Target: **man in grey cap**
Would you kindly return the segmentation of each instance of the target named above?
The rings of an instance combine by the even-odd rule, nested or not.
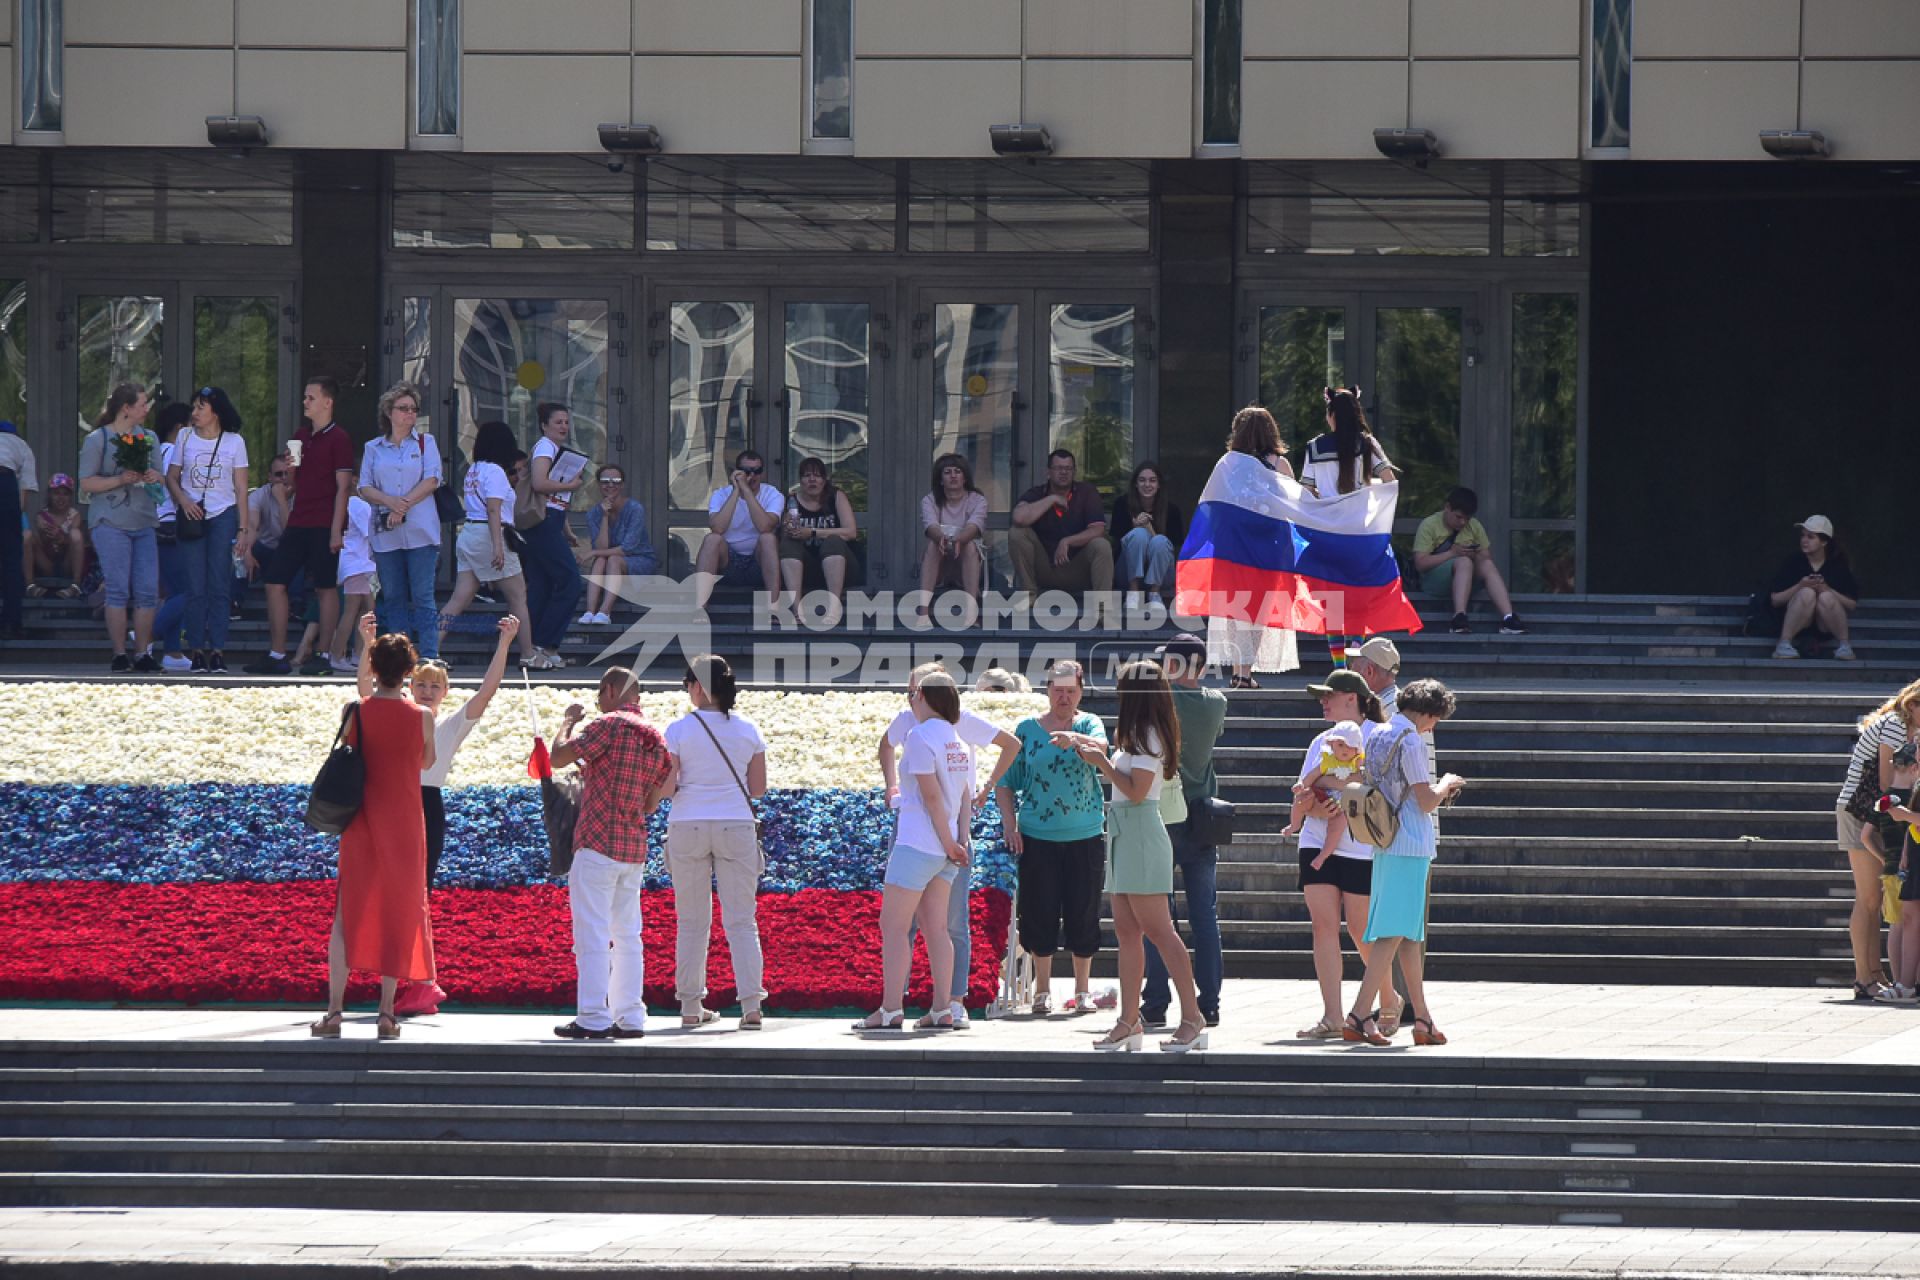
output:
[[[1217,912],[1217,849],[1197,842],[1188,819],[1189,805],[1217,795],[1218,785],[1213,762],[1213,751],[1224,729],[1228,701],[1220,690],[1201,688],[1200,679],[1207,666],[1206,642],[1196,635],[1183,632],[1155,650],[1172,686],[1174,706],[1180,732],[1179,787],[1163,789],[1161,806],[1185,893],[1199,1006],[1209,1026],[1218,1025],[1223,970],[1222,945]],[[1141,1003],[1142,1019],[1149,1025],[1164,1025],[1171,998],[1168,972],[1161,957],[1150,942],[1146,944],[1146,973]]]

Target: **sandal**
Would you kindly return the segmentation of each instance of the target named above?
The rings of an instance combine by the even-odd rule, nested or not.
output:
[[[1052,1005],[1050,992],[1042,992],[1035,995],[1031,1003],[1031,1014],[1035,1017],[1047,1017],[1052,1011]]]
[[[1403,998],[1392,1010],[1382,1009],[1377,1012],[1380,1033],[1391,1039],[1399,1029],[1407,1001]]]
[[[342,1033],[343,1014],[339,1012],[331,1012],[309,1025],[310,1036],[316,1038],[339,1039]]]
[[[1439,1046],[1448,1044],[1448,1038],[1436,1028],[1430,1018],[1416,1017],[1413,1022],[1413,1040],[1416,1045],[1428,1045]]]
[[[1132,1024],[1120,1020],[1102,1039],[1095,1041],[1092,1047],[1097,1051],[1110,1052],[1141,1052],[1143,1045],[1144,1035],[1141,1021],[1137,1018]]]
[[[1364,1018],[1349,1014],[1341,1033],[1342,1040],[1346,1042],[1363,1042],[1377,1046],[1387,1046],[1392,1042],[1380,1032],[1375,1015],[1371,1013]]]
[[[763,1015],[760,1010],[756,1009],[742,1013],[737,1028],[744,1031],[757,1031],[763,1029]]]
[[[1341,1038],[1341,1027],[1330,1019],[1323,1016],[1318,1022],[1311,1027],[1296,1032],[1296,1038],[1304,1040],[1329,1040]]]
[[[401,1024],[396,1017],[388,1013],[380,1013],[378,1017],[377,1036],[379,1040],[397,1040],[401,1035]]]
[[[45,598],[50,594],[49,589],[37,583],[31,583],[25,588],[25,593],[28,598],[38,599]]]
[[[915,1023],[916,1029],[927,1030],[943,1030],[950,1031],[954,1029],[955,1024],[952,1012],[948,1009],[937,1012],[930,1011]]]
[[[1162,1052],[1171,1053],[1184,1053],[1207,1049],[1209,1036],[1204,1019],[1197,1023],[1183,1019],[1173,1037],[1161,1041],[1159,1046]],[[1181,1036],[1191,1027],[1195,1033],[1185,1039]]]
[[[904,1011],[888,1010],[882,1008],[870,1014],[862,1020],[852,1024],[855,1031],[879,1030],[901,1030],[904,1022]]]
[[[691,1029],[717,1021],[719,1016],[716,1012],[702,1007],[697,1014],[683,1014],[681,1018],[681,1025],[683,1029]]]
[[[78,585],[71,583],[55,591],[54,595],[61,599],[80,599],[83,593]]]

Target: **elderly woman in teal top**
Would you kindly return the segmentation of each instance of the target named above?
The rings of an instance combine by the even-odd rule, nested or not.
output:
[[[1051,1013],[1050,981],[1053,955],[1063,942],[1073,958],[1075,992],[1066,1012],[1091,1012],[1090,963],[1100,944],[1100,900],[1105,869],[1105,796],[1099,769],[1080,757],[1079,749],[1092,745],[1104,751],[1109,741],[1099,717],[1079,711],[1085,679],[1079,663],[1061,660],[1048,669],[1048,710],[1043,716],[1022,721],[1013,732],[1021,744],[1020,754],[995,791],[1008,844],[1020,862],[1016,911],[1020,943],[1035,959],[1034,1015]]]

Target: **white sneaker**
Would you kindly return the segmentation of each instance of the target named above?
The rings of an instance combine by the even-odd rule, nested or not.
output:
[[[595,614],[594,621],[599,625],[611,625],[613,621],[609,613],[602,611]]]
[[[1857,656],[1849,644],[1841,644],[1834,649],[1833,658],[1838,660],[1849,661],[1857,660]]]
[[[355,662],[336,658],[328,660],[330,667],[334,672],[344,674],[357,674],[359,665]]]
[[[1772,654],[1774,659],[1796,659],[1800,656],[1798,652],[1791,644],[1782,643],[1777,645]]]
[[[599,621],[599,616],[595,613],[590,611],[582,614],[577,621],[581,625],[592,625]]]
[[[1149,591],[1146,595],[1146,600],[1149,607],[1161,606],[1163,602],[1161,594],[1156,591]]]
[[[965,1006],[961,1002],[955,1001],[950,1004],[953,1029],[958,1030],[970,1029],[970,1022]]]
[[[1138,610],[1142,603],[1142,593],[1138,591],[1128,591],[1125,596],[1125,609],[1130,612]]]
[[[191,659],[183,655],[166,654],[160,660],[162,669],[169,672],[186,672],[192,670],[193,664]]]

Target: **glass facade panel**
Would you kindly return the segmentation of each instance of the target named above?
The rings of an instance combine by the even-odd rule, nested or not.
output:
[[[1520,530],[1511,533],[1511,591],[1528,594],[1570,594],[1576,590],[1576,534],[1571,530]]]
[[[460,132],[460,62],[461,56],[459,0],[416,0],[415,59],[416,116],[415,133],[424,136],[454,136]]]
[[[1597,148],[1626,147],[1630,145],[1630,123],[1632,43],[1632,0],[1592,0],[1593,27],[1590,60],[1592,80],[1591,145]]]
[[[798,483],[800,461],[816,456],[826,463],[831,484],[846,492],[856,512],[869,510],[870,403],[870,308],[864,303],[787,303],[785,310],[784,384],[786,447],[785,483],[789,489]]]
[[[1012,462],[1015,432],[1015,401],[1018,394],[1020,325],[1019,307],[1009,304],[942,303],[935,308],[932,359],[933,457],[956,452],[970,461],[976,487],[985,495],[990,511],[1006,512],[1012,504]]]
[[[143,385],[156,406],[168,398],[170,389],[165,386],[164,299],[157,296],[129,295],[82,295],[76,300],[78,429],[82,435],[92,429],[114,386],[130,382]]]
[[[420,413],[415,425],[418,432],[434,432],[437,399],[433,394],[431,371],[432,298],[409,297],[402,300],[401,328],[401,379],[415,385],[421,392]],[[468,420],[460,423],[458,446],[464,457],[478,423]]]
[[[1237,144],[1240,140],[1242,41],[1242,0],[1204,0],[1203,142],[1210,145]]]
[[[279,418],[282,405],[280,382],[280,303],[277,296],[210,297],[194,297],[194,386],[217,385],[224,389],[241,416],[250,467],[250,479],[257,484],[281,439]]]
[[[1282,441],[1295,448],[1324,430],[1325,410],[1324,387],[1348,385],[1347,320],[1345,308],[1312,306],[1271,306],[1260,310],[1259,381],[1258,402],[1269,410],[1279,425]]]
[[[894,163],[824,157],[739,161],[672,157],[650,159],[647,165],[647,245],[654,250],[890,251],[895,243],[895,168]]]
[[[0,419],[13,421],[23,432],[27,428],[29,403],[28,384],[30,318],[28,289],[25,281],[0,279]]]
[[[1516,162],[1503,167],[1504,199],[1502,207],[1503,254],[1508,257],[1575,257],[1579,255],[1585,198],[1579,164],[1550,162],[1521,164]]]
[[[20,148],[0,147],[0,242],[32,242],[38,239],[40,207],[40,148]]]
[[[606,458],[609,394],[608,303],[597,299],[457,299],[452,299],[452,342],[456,412],[462,425],[498,420],[510,424],[524,448],[530,449],[540,436],[535,407],[541,402],[555,401],[569,408],[571,421],[570,447],[598,463]]]
[[[669,416],[669,489],[673,508],[705,512],[709,493],[727,482],[731,458],[750,442],[755,392],[755,306],[744,302],[680,302],[670,307]]]
[[[851,139],[852,0],[813,0],[811,24],[811,135],[819,139]]]
[[[1424,170],[1383,162],[1267,163],[1250,166],[1248,174],[1248,246],[1251,252],[1272,254],[1486,256],[1491,252],[1491,173],[1487,164],[1438,162]]]
[[[608,172],[605,156],[524,156],[492,158],[441,153],[415,153],[394,156],[392,243],[396,248],[631,249],[634,244],[635,199],[633,174]]]
[[[909,169],[909,250],[921,252],[1145,253],[1150,247],[1151,205],[1147,165],[1126,162],[982,161],[915,163]]]
[[[63,0],[23,0],[19,6],[19,54],[21,129],[30,132],[59,132],[62,128],[63,65]]]
[[[1135,312],[1131,305],[1063,304],[1051,308],[1048,449],[1068,449],[1076,455],[1079,479],[1095,484],[1110,501],[1124,489],[1134,464]]]
[[[1512,515],[1521,519],[1574,519],[1577,500],[1577,430],[1579,319],[1578,296],[1571,294],[1518,294],[1512,301],[1511,411]]]
[[[285,245],[293,244],[293,172],[290,154],[258,151],[246,155],[211,149],[198,152],[73,150],[60,149],[52,157],[52,234],[55,241],[162,244]]]
[[[1362,388],[1373,393],[1372,426],[1402,477],[1398,516],[1415,521],[1441,509],[1446,492],[1461,482],[1460,451],[1462,393],[1463,315],[1459,308],[1423,307],[1381,307],[1374,312],[1374,388]]]

